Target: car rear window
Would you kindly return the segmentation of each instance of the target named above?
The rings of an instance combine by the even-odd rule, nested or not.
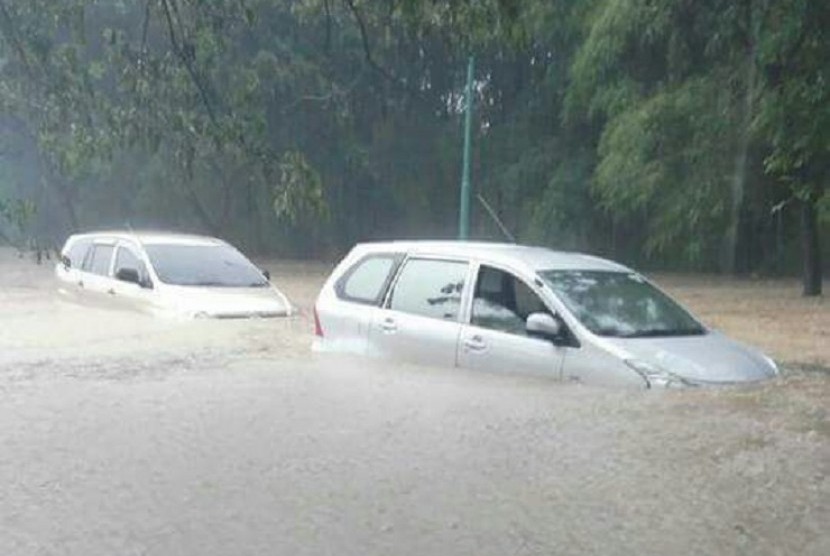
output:
[[[338,296],[342,299],[358,303],[371,304],[375,305],[379,304],[394,273],[402,258],[401,254],[390,253],[388,254],[375,254],[364,257],[354,264],[338,282],[335,289]]]
[[[467,262],[424,259],[411,259],[406,262],[399,276],[390,300],[389,308],[395,310],[417,315],[446,320],[457,320],[459,312],[464,284],[469,266]]]

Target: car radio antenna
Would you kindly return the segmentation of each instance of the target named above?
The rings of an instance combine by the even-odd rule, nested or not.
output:
[[[512,243],[516,243],[515,237],[504,224],[490,205],[486,201],[481,194],[477,194],[476,196],[483,206],[489,215],[494,221],[499,228],[503,235]]]
[[[125,223],[126,228],[131,235],[133,239],[138,247],[143,249],[143,245],[138,235],[133,228],[129,220],[128,219]]]

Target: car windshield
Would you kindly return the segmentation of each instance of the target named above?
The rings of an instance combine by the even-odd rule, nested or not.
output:
[[[621,272],[566,270],[540,271],[541,276],[573,314],[585,326],[596,335],[629,338],[644,337],[699,335],[705,333],[705,329],[677,304],[637,274]]]
[[[246,287],[263,287],[268,284],[262,273],[246,258],[238,251],[229,245],[190,245],[153,244],[144,246],[160,281],[167,284],[189,286]]]

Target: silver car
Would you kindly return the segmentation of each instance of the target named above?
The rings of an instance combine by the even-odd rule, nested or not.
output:
[[[61,284],[59,293],[89,303],[131,307],[157,314],[190,317],[210,317],[221,318],[286,316],[291,314],[292,307],[286,296],[270,283],[269,277],[232,246],[219,239],[201,236],[154,232],[109,231],[72,235],[66,240],[55,272]]]
[[[344,351],[401,359],[426,364],[503,372],[535,373],[567,381],[642,387],[667,387],[751,382],[773,377],[779,372],[773,360],[706,327],[637,272],[615,262],[588,255],[509,244],[454,242],[390,242],[358,244],[335,269],[320,292],[315,308],[315,350]]]

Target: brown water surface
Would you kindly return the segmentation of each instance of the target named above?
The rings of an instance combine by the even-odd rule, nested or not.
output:
[[[9,555],[368,555],[681,554],[830,555],[830,375],[787,366],[781,378],[754,388],[631,393],[560,384],[540,379],[416,367],[311,355],[308,310],[328,269],[324,264],[269,264],[276,282],[304,311],[294,319],[247,321],[175,321],[101,307],[83,307],[60,300],[50,270],[1,251],[0,256],[0,534],[0,554]],[[720,286],[676,281],[668,285],[690,305],[716,307]],[[792,352],[771,335],[777,357],[791,362],[821,362],[827,346],[809,343]]]

